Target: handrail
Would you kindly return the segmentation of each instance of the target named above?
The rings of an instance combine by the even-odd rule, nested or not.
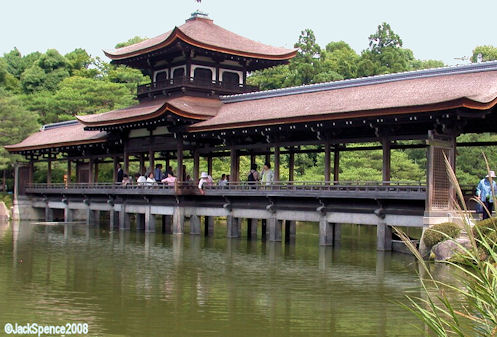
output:
[[[269,184],[262,184],[258,182],[232,182],[225,185],[211,184],[204,184],[205,191],[295,191],[338,191],[345,192],[350,191],[375,192],[426,192],[426,183],[415,181],[312,181],[279,181]],[[197,185],[192,182],[178,182],[174,185],[158,183],[148,183],[123,185],[119,183],[40,183],[27,184],[26,188],[40,191],[54,189],[99,190],[122,190],[141,189],[145,190],[186,191],[198,191]]]

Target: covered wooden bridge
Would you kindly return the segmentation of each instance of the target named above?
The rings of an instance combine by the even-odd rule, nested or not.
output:
[[[151,76],[152,84],[138,88],[139,105],[95,115],[77,116],[77,120],[49,125],[20,143],[6,147],[10,152],[23,154],[28,161],[18,166],[16,177],[16,211],[19,218],[53,218],[53,210],[63,210],[67,221],[79,215],[91,220],[99,210],[109,212],[112,227],[129,228],[129,214],[137,214],[137,226],[150,231],[155,230],[155,216],[162,215],[164,231],[183,234],[185,217],[190,218],[190,233],[200,234],[200,218],[205,216],[206,234],[212,235],[213,217],[227,216],[229,237],[240,236],[240,219],[248,219],[249,236],[257,234],[257,220],[264,219],[262,233],[274,241],[282,240],[283,220],[289,236],[294,235],[296,220],[320,222],[320,244],[329,245],[338,237],[341,223],[378,225],[378,249],[390,249],[391,225],[422,227],[431,223],[445,221],[453,215],[453,192],[447,175],[445,157],[454,168],[457,136],[463,133],[496,132],[497,62],[379,76],[259,92],[246,84],[247,72],[287,62],[297,52],[264,45],[238,36],[221,28],[200,13],[194,14],[184,25],[158,37],[107,54],[113,61],[140,69]],[[141,174],[159,163],[177,168],[178,186],[125,186],[97,181],[99,165],[112,161],[116,176],[118,163],[123,163],[123,170],[128,173],[131,161],[139,162]],[[345,182],[340,179],[340,153],[360,150],[381,149],[383,154],[383,180],[376,182]],[[426,179],[421,182],[391,182],[391,149],[425,148],[427,157]],[[193,159],[193,182],[198,181],[201,161],[206,160],[208,173],[212,175],[212,160],[221,157],[231,162],[229,186],[208,186],[204,195],[199,195],[196,188],[185,180],[184,160]],[[318,182],[294,182],[294,155],[303,152],[324,152],[323,180]],[[252,164],[261,156],[274,167],[274,183],[267,185],[247,185],[240,173],[240,156],[249,156]],[[68,182],[52,182],[51,171],[53,161],[66,161]],[[47,166],[46,184],[32,184],[34,162],[44,162]],[[281,155],[289,155],[288,181],[281,181]],[[353,143],[375,143],[379,146],[349,147]]]

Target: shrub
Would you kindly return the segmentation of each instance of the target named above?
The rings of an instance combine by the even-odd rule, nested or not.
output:
[[[442,223],[434,225],[427,229],[424,234],[423,239],[424,244],[428,247],[432,247],[436,244],[443,241],[447,240],[449,237],[453,238],[457,237],[461,230],[461,229],[457,224],[450,222],[445,222],[447,223]]]
[[[496,231],[497,229],[497,217],[492,217],[494,218],[489,218],[484,220],[478,221],[473,228],[473,233],[475,237],[475,238],[479,239],[482,235],[486,235]]]

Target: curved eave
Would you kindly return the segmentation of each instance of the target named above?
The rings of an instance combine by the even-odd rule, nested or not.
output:
[[[184,111],[179,109],[168,103],[165,103],[162,107],[151,113],[146,114],[127,118],[122,118],[96,122],[89,122],[84,120],[84,116],[75,116],[79,121],[86,126],[93,127],[105,126],[131,123],[143,121],[153,119],[159,117],[167,111],[169,111],[174,114],[180,117],[200,121],[208,120],[210,116],[203,116]]]
[[[27,146],[19,147],[16,145],[8,145],[3,147],[10,153],[14,153],[26,151],[57,148],[64,147],[84,145],[93,144],[97,144],[106,142],[107,141],[106,137],[101,139],[93,139],[81,141],[77,141],[67,142],[52,144],[45,144],[33,146]]]
[[[343,119],[387,116],[394,115],[440,111],[458,108],[465,108],[477,110],[487,110],[493,108],[497,103],[497,97],[490,102],[484,103],[472,100],[468,98],[464,97],[455,100],[425,105],[421,105],[404,107],[396,107],[380,109],[354,111],[335,113],[326,113],[311,115],[271,119],[258,120],[242,122],[236,122],[216,125],[198,126],[193,125],[187,128],[189,132],[197,132],[216,131],[228,129],[233,129],[249,127],[256,127],[283,124],[302,123],[308,122],[329,121]],[[223,118],[221,113],[218,118]]]
[[[109,51],[103,50],[105,55],[114,61],[122,60],[152,52],[170,45],[174,43],[178,39],[183,41],[193,46],[213,51],[244,57],[255,58],[276,61],[285,61],[295,57],[298,51],[295,49],[288,53],[279,55],[272,55],[255,53],[236,50],[221,47],[208,44],[195,40],[184,33],[177,27],[175,27],[171,34],[164,40],[152,46],[127,53],[118,55],[117,54],[113,54]]]

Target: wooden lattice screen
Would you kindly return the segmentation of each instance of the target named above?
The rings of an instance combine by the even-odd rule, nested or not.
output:
[[[446,148],[434,147],[432,160],[433,178],[432,182],[433,186],[432,191],[431,208],[440,210],[444,209],[448,209],[450,206],[450,182],[447,171],[444,155],[448,158],[451,158],[451,150]]]

